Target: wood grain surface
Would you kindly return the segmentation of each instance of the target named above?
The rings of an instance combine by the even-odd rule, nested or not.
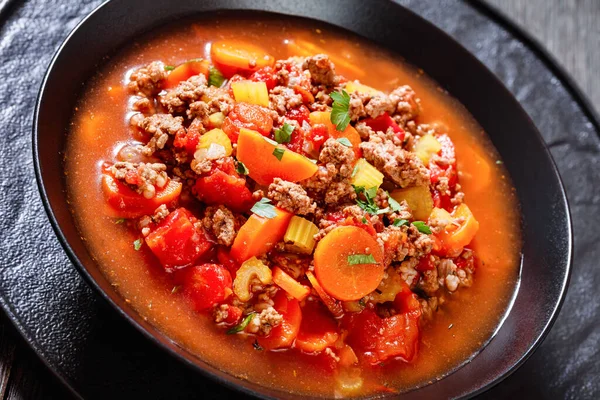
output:
[[[543,44],[567,71],[572,75],[584,94],[588,96],[597,111],[600,111],[600,0],[485,0],[507,15],[532,34],[539,42]],[[67,399],[72,397],[58,380],[43,364],[23,340],[4,314],[0,311],[0,399]],[[1,5],[10,0],[0,0]]]

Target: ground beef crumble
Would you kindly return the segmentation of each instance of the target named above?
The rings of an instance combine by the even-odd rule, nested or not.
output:
[[[155,96],[161,89],[162,82],[166,79],[168,73],[165,69],[164,63],[160,61],[155,61],[134,71],[130,76],[130,81],[128,85],[128,88],[131,93],[137,94],[149,97]]]
[[[310,73],[311,79],[314,84],[319,85],[334,86],[338,80],[335,71],[335,67],[326,54],[319,54],[314,56],[306,58],[302,66],[304,70],[308,70]]]
[[[174,136],[178,133],[184,133],[185,129],[183,126],[183,117],[175,117],[170,114],[154,114],[139,121],[138,126],[146,133],[152,137],[150,139],[141,151],[144,155],[149,156],[159,149],[163,149],[165,146],[170,136]]]
[[[217,240],[218,243],[225,246],[231,246],[237,234],[237,231],[241,225],[240,220],[243,217],[236,217],[233,212],[224,206],[221,205],[217,206],[211,206],[206,208],[204,217],[202,220],[202,224],[205,230],[213,234]]]
[[[298,184],[286,181],[276,177],[273,182],[269,187],[267,197],[275,202],[276,206],[296,214],[303,215],[313,214],[316,209],[316,203],[310,198],[305,190]]]
[[[110,170],[115,179],[122,181],[149,200],[154,197],[157,189],[162,189],[168,182],[169,178],[166,171],[167,169],[166,165],[161,163],[141,163],[117,162],[110,167]]]
[[[176,87],[168,91],[165,95],[161,96],[159,100],[163,107],[167,109],[170,114],[181,114],[185,113],[189,105],[201,99],[207,89],[207,82],[206,77],[202,74],[190,77],[188,80],[180,82]]]

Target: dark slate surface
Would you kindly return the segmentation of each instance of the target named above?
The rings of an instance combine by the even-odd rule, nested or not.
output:
[[[55,239],[39,198],[32,167],[31,130],[34,101],[46,68],[55,50],[71,29],[101,1],[96,0],[53,2],[35,0],[16,3],[0,16],[0,116],[2,156],[2,173],[0,177],[0,231],[4,234],[0,246],[0,302],[32,346],[55,371],[87,398],[127,397],[145,395],[153,398],[218,397],[232,394],[179,365],[151,347],[143,337],[105,306],[80,278]],[[503,28],[466,3],[450,1],[401,0],[401,4],[408,6],[452,35],[494,71],[515,95],[535,122],[550,147],[564,180],[571,207],[575,237],[574,269],[568,296],[555,326],[545,342],[529,361],[505,382],[483,395],[486,399],[519,395],[537,398],[598,398],[600,394],[600,346],[600,300],[597,294],[600,278],[597,262],[600,257],[600,142],[597,131],[562,83],[530,49]],[[119,368],[109,369],[98,367],[112,364]]]

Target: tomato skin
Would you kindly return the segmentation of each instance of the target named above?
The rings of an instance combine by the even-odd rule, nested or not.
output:
[[[202,176],[197,179],[194,188],[198,199],[210,205],[224,205],[232,210],[236,212],[247,212],[253,205],[252,193],[246,186],[246,179],[240,177],[235,170],[232,162],[215,167],[207,176]]]
[[[302,313],[297,299],[289,299],[284,291],[279,290],[274,298],[274,309],[281,314],[283,319],[279,325],[272,329],[269,335],[257,339],[260,346],[268,350],[272,350],[291,347],[298,334],[302,319]]]
[[[393,120],[387,112],[375,118],[369,118],[364,120],[364,123],[375,131],[379,131],[386,132],[391,127],[393,131],[400,140],[404,140],[405,134],[404,130]]]
[[[270,136],[273,126],[273,120],[267,111],[256,105],[241,102],[235,104],[232,110],[225,119],[222,126],[222,129],[228,136],[233,143],[237,143],[240,128],[244,128],[259,132],[263,136]]]
[[[276,86],[277,82],[277,75],[273,68],[269,66],[260,69],[256,71],[250,76],[250,80],[257,82],[265,82],[266,86],[268,91],[272,90]]]
[[[453,143],[448,135],[443,134],[441,135],[437,135],[436,138],[442,146],[441,150],[437,153],[444,159],[455,161],[449,165],[439,164],[434,161],[430,161],[429,165],[430,175],[430,181],[434,187],[439,182],[440,178],[444,177],[448,178],[448,185],[452,194],[442,193],[435,189],[432,190],[432,194],[434,202],[434,206],[438,208],[442,208],[450,212],[455,208],[451,201],[458,181],[458,173],[455,152],[455,148]]]
[[[223,323],[230,326],[235,325],[239,322],[241,318],[243,313],[242,309],[236,306],[234,306],[230,305],[228,311],[228,316],[224,319]]]
[[[232,292],[232,279],[229,271],[219,264],[202,264],[202,265],[187,268],[187,272],[183,287],[184,292],[193,303],[196,311],[205,311],[224,301]]]
[[[288,119],[297,121],[300,125],[301,127],[303,122],[309,122],[310,111],[309,110],[306,106],[302,105],[298,107],[290,110],[286,113],[285,118]]]
[[[178,208],[170,214],[159,224],[151,231],[145,239],[146,243],[154,254],[159,260],[167,272],[171,272],[175,269],[185,267],[190,265],[212,248],[212,244],[208,240],[203,230],[197,231],[194,225],[195,219],[188,210],[182,208]]]
[[[302,309],[302,320],[299,332],[296,338],[295,347],[307,353],[318,353],[333,345],[339,337],[337,324],[332,317],[330,312],[320,302],[312,301],[307,301]]]
[[[217,250],[217,258],[220,263],[230,272],[231,276],[235,279],[237,272],[241,265],[235,261],[235,260],[231,255],[229,250],[225,247],[219,246]]]
[[[419,262],[415,268],[417,271],[422,272],[435,269],[435,265],[434,264],[431,260],[429,256],[423,256],[419,261]]]
[[[201,134],[197,126],[202,123],[198,120],[194,120],[191,124],[187,131],[183,130],[178,131],[175,136],[173,144],[174,147],[184,149],[191,158],[196,150],[197,145],[199,141]]]

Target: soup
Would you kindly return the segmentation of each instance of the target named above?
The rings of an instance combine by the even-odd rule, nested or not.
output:
[[[94,259],[117,290],[141,315],[185,349],[230,374],[284,391],[321,396],[353,396],[403,392],[441,378],[472,357],[491,337],[508,308],[519,278],[520,230],[516,196],[500,160],[481,128],[461,105],[419,70],[372,43],[324,25],[297,19],[274,19],[261,14],[219,14],[206,18],[185,21],[150,32],[114,54],[85,87],[73,117],[64,160],[73,215]]]

